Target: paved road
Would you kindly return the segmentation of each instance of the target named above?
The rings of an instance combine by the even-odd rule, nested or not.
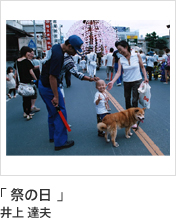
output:
[[[69,139],[73,139],[76,143],[73,147],[59,151],[54,151],[54,144],[49,142],[47,119],[47,111],[43,102],[39,94],[36,105],[41,108],[41,111],[35,114],[32,120],[28,121],[23,118],[22,103],[21,96],[18,95],[16,99],[7,100],[6,105],[6,111],[7,129],[6,133],[7,143],[7,155],[87,155],[153,155],[150,147],[154,147],[160,151],[159,155],[170,155],[170,85],[164,85],[159,81],[154,80],[150,82],[152,96],[151,101],[151,108],[146,110],[145,121],[140,126],[141,130],[134,133],[131,139],[125,139],[125,129],[118,130],[117,140],[120,146],[118,148],[114,148],[111,143],[106,143],[105,139],[97,136],[95,107],[93,101],[96,90],[94,82],[81,81],[72,76],[72,84],[70,88],[65,88],[67,114],[68,118],[68,123],[72,125],[72,131],[68,133]],[[123,86],[115,86],[110,90],[110,94],[114,97],[121,106],[125,109],[125,103],[123,93]],[[106,77],[105,67],[103,67],[96,73],[101,79],[105,79]],[[111,113],[117,112],[115,105],[110,102]]]

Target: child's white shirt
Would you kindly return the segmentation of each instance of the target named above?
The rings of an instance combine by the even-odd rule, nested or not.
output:
[[[105,97],[108,95],[106,95],[104,96],[101,92],[97,91],[95,94],[94,101],[96,108],[96,112],[97,114],[101,114],[108,113],[108,112],[105,105],[106,101]],[[100,100],[98,105],[96,105],[96,101],[98,100],[99,96],[99,94],[102,99],[103,100]]]
[[[9,81],[7,81],[7,85],[8,89],[12,89],[16,88],[16,83],[14,77],[13,78],[14,74],[13,73],[9,73],[8,75],[7,73],[7,77],[11,80]]]

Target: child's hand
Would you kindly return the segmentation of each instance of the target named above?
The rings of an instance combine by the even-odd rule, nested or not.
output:
[[[97,106],[102,99],[100,95],[99,95],[97,101],[96,99],[96,104]]]
[[[102,100],[101,96],[99,94],[98,99],[99,101]]]

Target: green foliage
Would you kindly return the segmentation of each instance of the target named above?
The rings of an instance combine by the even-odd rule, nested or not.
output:
[[[152,32],[154,33],[147,33],[145,39],[146,42],[147,40],[147,46],[151,48],[155,48],[153,49],[157,48],[161,50],[167,45],[167,42],[165,38],[164,37],[160,37],[155,33],[157,32]]]
[[[156,47],[161,50],[164,49],[165,46],[166,48],[167,44],[167,40],[163,37],[161,37],[157,40]]]

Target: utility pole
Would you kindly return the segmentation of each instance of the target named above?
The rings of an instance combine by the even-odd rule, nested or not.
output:
[[[34,37],[36,48],[36,56],[38,56],[37,43],[36,33],[36,29],[35,20],[33,20],[34,30]]]

